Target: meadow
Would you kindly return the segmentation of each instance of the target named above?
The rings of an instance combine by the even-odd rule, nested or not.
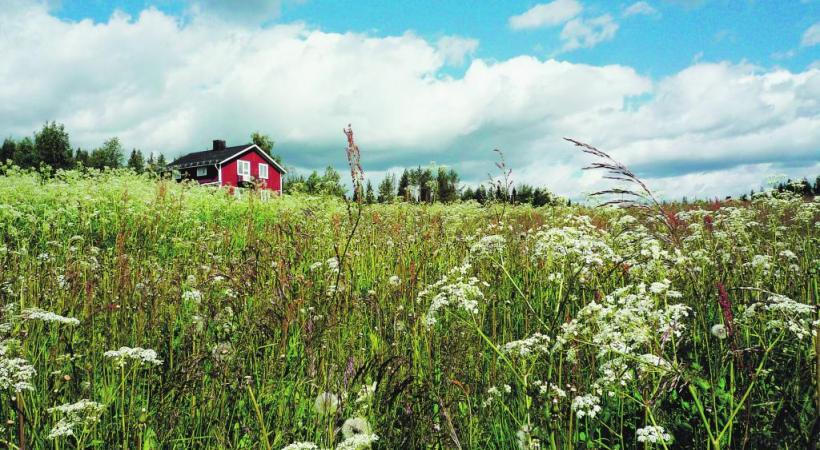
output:
[[[666,214],[631,209],[479,203],[358,205],[327,197],[290,194],[268,201],[125,171],[64,171],[51,178],[11,170],[0,178],[0,415],[3,448],[252,449],[643,449],[816,448],[820,432],[820,341],[818,337],[818,200],[764,192],[747,202],[709,202],[667,206]]]

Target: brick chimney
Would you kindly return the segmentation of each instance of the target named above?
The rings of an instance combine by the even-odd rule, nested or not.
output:
[[[226,144],[225,140],[213,140],[213,149],[211,150],[216,151],[225,150],[226,146]]]

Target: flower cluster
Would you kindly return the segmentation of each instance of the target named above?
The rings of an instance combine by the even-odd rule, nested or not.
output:
[[[663,427],[650,425],[636,430],[637,440],[638,442],[647,443],[669,443],[672,441],[672,437]]]
[[[756,324],[762,324],[766,330],[779,331],[786,330],[798,339],[804,339],[812,335],[813,319],[816,310],[814,306],[797,302],[783,295],[771,295],[766,302],[757,302],[750,305],[743,311],[738,319],[738,323],[749,326]]]
[[[71,404],[66,404],[51,408],[47,411],[54,413],[57,412],[62,414],[63,416],[49,433],[47,438],[54,439],[59,437],[72,436],[76,436],[75,432],[78,427],[87,427],[98,423],[105,407],[99,403],[85,399],[76,402]]]
[[[454,306],[470,315],[478,312],[479,301],[485,298],[479,286],[481,282],[475,277],[468,277],[467,274],[471,267],[469,261],[453,269],[438,281],[420,292],[417,298],[420,303],[431,296],[430,305],[425,320],[426,326],[431,327],[437,323],[439,311],[449,306]]]
[[[78,319],[59,315],[55,313],[36,308],[28,308],[21,311],[21,318],[24,320],[39,320],[45,322],[53,322],[68,325],[77,325],[81,322]]]
[[[510,354],[514,354],[523,357],[527,357],[533,354],[545,353],[549,353],[551,346],[551,338],[548,336],[540,333],[536,333],[529,337],[521,340],[508,342],[503,347],[503,351]]]
[[[578,418],[588,417],[593,419],[601,410],[600,401],[600,397],[590,394],[575,397],[572,402],[572,408],[575,412]]]
[[[591,277],[595,271],[601,268],[605,265],[618,259],[615,253],[607,243],[605,233],[592,225],[588,217],[582,216],[577,218],[578,226],[556,228],[548,227],[535,233],[534,258],[550,261],[560,267],[567,267],[570,271],[578,274],[579,280],[585,281]]]
[[[116,350],[107,351],[104,353],[104,357],[113,359],[115,364],[120,367],[124,367],[129,359],[136,362],[140,365],[144,364],[158,366],[162,364],[162,360],[158,359],[156,351],[139,347],[133,348],[123,346]]]

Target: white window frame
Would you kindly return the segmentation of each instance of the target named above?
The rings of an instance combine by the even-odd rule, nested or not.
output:
[[[268,164],[264,163],[259,163],[258,166],[259,174],[259,178],[262,179],[268,179],[269,175],[269,168]]]
[[[207,176],[207,167],[197,167],[196,170],[196,176],[199,177],[203,177]]]
[[[250,179],[251,175],[251,165],[250,161],[238,160],[237,163],[237,174],[240,179],[243,175]]]

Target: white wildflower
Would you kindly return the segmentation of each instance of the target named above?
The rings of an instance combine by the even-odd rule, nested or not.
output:
[[[334,414],[338,407],[339,403],[339,399],[335,394],[328,392],[324,392],[319,394],[316,398],[314,402],[314,407],[316,412],[321,415],[329,415]]]
[[[572,408],[576,413],[577,417],[581,418],[585,417],[594,418],[601,410],[599,397],[591,394],[575,397],[572,402]]]
[[[637,430],[636,433],[638,442],[653,443],[669,443],[672,441],[672,437],[662,426],[647,426]]]
[[[389,277],[388,282],[393,286],[399,286],[401,283],[401,279],[396,275],[391,275],[393,276]]]
[[[30,381],[36,373],[35,369],[27,360],[18,357],[14,358],[8,358],[4,355],[0,355],[0,390],[4,390],[12,388],[17,392],[34,389]]]
[[[534,353],[548,353],[550,350],[550,346],[551,340],[549,336],[540,333],[536,333],[525,339],[506,343],[503,348],[504,352],[515,354],[526,357]]]
[[[491,256],[502,252],[504,248],[506,241],[504,237],[500,235],[490,235],[488,236],[484,236],[471,246],[470,253],[476,256]]]
[[[193,289],[184,291],[182,295],[182,300],[187,301],[191,301],[198,304],[201,303],[202,298],[202,294],[199,290]]]
[[[132,360],[141,365],[144,364],[158,366],[162,364],[162,360],[158,359],[155,351],[151,349],[145,349],[140,347],[132,348],[123,346],[116,350],[107,351],[104,353],[104,357],[113,359],[115,364],[121,367],[125,366],[128,360]]]
[[[378,441],[379,437],[375,434],[357,434],[341,442],[336,446],[336,450],[358,450],[370,448],[372,444]]]
[[[371,434],[371,429],[369,424],[367,420],[363,418],[359,417],[349,418],[343,423],[342,428],[342,433],[345,438],[349,439],[357,435],[367,435]]]
[[[25,320],[39,320],[45,322],[54,322],[67,325],[77,325],[81,322],[78,319],[59,315],[55,313],[36,308],[29,308],[22,310],[21,317]]]
[[[74,403],[61,405],[47,410],[52,413],[58,412],[62,414],[63,416],[49,433],[47,438],[52,439],[67,436],[75,436],[75,429],[78,427],[86,427],[98,423],[100,417],[104,410],[104,406],[99,403],[85,399]]]
[[[296,442],[286,446],[281,449],[284,450],[318,450],[319,448],[317,445],[311,442]]]
[[[725,325],[721,324],[716,324],[711,327],[710,331],[712,335],[719,339],[726,339],[728,336],[728,331]]]

